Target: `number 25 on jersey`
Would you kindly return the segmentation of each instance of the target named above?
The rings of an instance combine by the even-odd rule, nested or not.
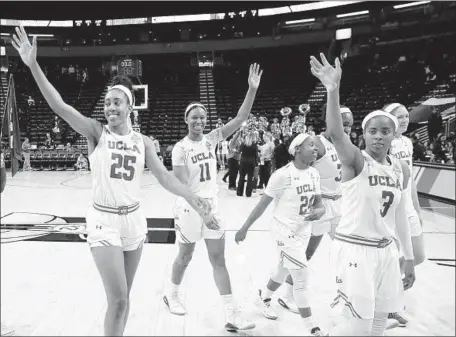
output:
[[[128,181],[132,181],[134,177],[135,171],[135,167],[130,164],[135,164],[137,159],[136,156],[129,156],[127,155],[123,156],[117,153],[112,153],[111,159],[114,161],[111,166],[110,177],[116,179],[122,179]],[[121,172],[122,166],[125,172]]]

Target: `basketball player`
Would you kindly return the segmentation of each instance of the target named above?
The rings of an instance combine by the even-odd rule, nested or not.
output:
[[[390,153],[398,159],[404,160],[408,165],[411,173],[413,173],[413,145],[410,139],[403,135],[407,130],[409,123],[409,113],[407,109],[404,105],[397,103],[392,103],[385,106],[383,110],[395,116],[399,122],[399,128],[391,144]],[[424,242],[422,234],[421,218],[419,214],[420,209],[415,180],[411,177],[409,182],[409,186],[406,190],[407,194],[407,214],[415,260],[414,259],[415,267],[425,261],[425,253]],[[399,326],[403,327],[407,325],[408,321],[397,313],[390,313],[389,318],[397,320]],[[402,256],[400,260],[401,269],[403,269],[404,263],[404,259]]]
[[[186,309],[179,296],[179,287],[181,283],[186,269],[192,258],[196,242],[204,238],[206,244],[216,284],[223,301],[225,310],[226,330],[231,331],[253,329],[255,324],[242,318],[234,303],[229,275],[226,267],[224,254],[225,246],[225,230],[219,216],[218,199],[217,175],[215,149],[218,144],[239,129],[249,116],[260,81],[262,73],[258,64],[252,64],[250,68],[248,81],[249,89],[236,117],[220,128],[217,128],[206,135],[202,134],[207,120],[207,109],[200,103],[192,103],[186,108],[184,117],[188,127],[188,135],[176,144],[172,152],[173,172],[184,183],[188,185],[197,195],[208,200],[212,207],[213,224],[206,228],[197,214],[190,210],[186,202],[180,198],[176,201],[175,212],[175,219],[179,251],[173,265],[171,282],[163,298],[171,313],[178,315],[186,315]]]
[[[150,138],[133,131],[127,124],[134,104],[131,81],[127,78],[117,77],[105,97],[104,111],[108,124],[104,125],[97,121],[86,117],[64,102],[60,95],[47,79],[36,60],[37,47],[36,36],[31,45],[23,27],[17,28],[12,43],[25,64],[29,67],[40,90],[52,110],[63,119],[76,131],[88,139],[89,159],[93,176],[92,197],[93,203],[87,211],[87,238],[94,260],[102,279],[107,297],[107,309],[104,325],[104,333],[108,336],[118,336],[123,334],[129,311],[129,295],[142,252],[142,246],[146,239],[147,227],[146,219],[140,208],[140,179],[145,163],[161,185],[171,192],[185,198],[189,205],[195,208],[201,216],[205,215],[203,207],[208,203],[197,196],[170,173],[166,169],[157,157],[155,149]]]
[[[341,176],[341,163],[338,156],[329,133],[326,131],[314,138],[316,147],[318,151],[317,156],[317,160],[313,163],[313,167],[318,170],[320,177],[323,204],[325,208],[325,213],[321,219],[312,222],[312,235],[307,246],[306,253],[307,262],[311,259],[319,245],[322,239],[324,233],[328,233],[331,238],[333,238],[335,229],[339,223],[340,217],[340,202],[341,192],[340,188]],[[285,282],[285,293],[278,298],[278,303],[286,309],[294,313],[300,314],[293,298],[293,281],[291,275],[287,275]],[[345,134],[349,135],[353,124],[353,115],[350,109],[341,105],[341,113],[343,124]],[[267,289],[271,292],[271,295],[280,287],[283,281],[280,266],[270,279],[267,285]],[[326,119],[326,103],[323,108],[323,118]]]
[[[385,331],[388,313],[400,311],[403,307],[403,290],[412,287],[415,279],[413,251],[406,211],[406,190],[410,175],[407,163],[387,155],[398,127],[398,122],[395,116],[380,110],[369,113],[362,122],[363,133],[366,143],[366,150],[362,151],[353,145],[343,130],[339,101],[339,90],[342,71],[337,58],[335,68],[330,65],[322,53],[321,55],[322,64],[313,56],[310,61],[312,74],[320,80],[327,90],[327,128],[342,164],[342,175],[341,188],[342,194],[341,217],[331,249],[331,261],[338,290],[338,295],[334,304],[342,300],[345,304],[345,313],[349,315],[348,320],[336,326],[331,330],[330,335],[373,336],[381,336]],[[398,261],[399,253],[393,242],[397,235],[404,252],[405,262],[405,278],[401,281],[401,273]]]
[[[237,243],[244,241],[248,230],[253,224],[264,212],[272,200],[275,199],[275,207],[271,227],[271,233],[277,244],[277,251],[279,255],[279,270],[276,274],[281,274],[282,280],[287,274],[291,274],[294,282],[293,290],[299,312],[303,318],[304,326],[311,335],[316,336],[324,335],[320,329],[314,324],[310,307],[309,288],[309,276],[305,251],[311,235],[311,222],[320,219],[325,212],[321,197],[320,184],[320,176],[317,170],[310,166],[316,159],[318,150],[315,144],[314,137],[301,133],[296,136],[291,143],[288,150],[294,160],[273,173],[259,203],[253,210],[244,224],[236,234],[235,239]],[[270,306],[272,291],[267,288],[259,291],[259,296],[264,304],[263,311],[264,316],[274,320],[278,318],[277,314]]]

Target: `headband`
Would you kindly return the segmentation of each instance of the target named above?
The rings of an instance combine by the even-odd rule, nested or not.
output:
[[[207,110],[206,108],[203,104],[199,103],[193,103],[191,104],[186,108],[185,113],[185,118],[186,118],[188,114],[192,109],[196,107],[200,107],[204,109],[206,112],[207,114]]]
[[[108,89],[108,92],[112,90],[117,89],[125,93],[125,94],[129,100],[130,105],[133,105],[133,99],[131,91],[125,86],[123,85],[114,85]]]
[[[389,113],[387,113],[381,110],[377,110],[370,113],[363,119],[362,124],[362,129],[364,130],[366,125],[368,121],[375,117],[380,116],[384,116],[392,120],[395,126],[395,131],[397,130],[399,125],[398,121],[396,117]]]
[[[397,108],[403,105],[399,103],[393,103],[389,105],[387,105],[387,107],[383,109],[384,111],[388,113],[392,113],[392,111],[393,111]]]
[[[342,107],[340,108],[341,114],[345,113],[349,113],[353,115],[353,114],[349,108],[347,107]]]
[[[296,147],[300,146],[310,135],[309,135],[305,133],[301,133],[295,137],[291,143],[289,147],[288,151],[290,155],[294,156],[296,151]]]

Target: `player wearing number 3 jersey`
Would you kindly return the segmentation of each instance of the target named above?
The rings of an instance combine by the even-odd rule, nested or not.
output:
[[[182,197],[204,217],[208,212],[210,207],[206,201],[195,194],[170,173],[166,169],[158,158],[151,140],[132,130],[128,123],[134,104],[131,81],[125,77],[115,78],[104,99],[104,113],[108,125],[103,125],[98,121],[84,116],[72,107],[65,103],[60,95],[47,79],[36,60],[37,48],[36,36],[31,46],[23,26],[17,28],[12,43],[23,61],[30,69],[42,94],[52,110],[63,119],[76,131],[87,138],[91,168],[93,176],[92,201],[87,214],[87,225],[88,239],[94,260],[102,279],[107,297],[107,309],[104,325],[104,333],[108,336],[119,336],[123,335],[129,312],[129,295],[140,259],[147,229],[146,220],[140,209],[140,179],[145,163],[163,187],[169,191]]]
[[[403,307],[403,291],[413,286],[415,279],[413,252],[406,212],[406,189],[410,174],[406,163],[387,154],[399,125],[397,118],[390,114],[380,110],[369,113],[362,122],[363,135],[366,141],[366,150],[362,151],[355,146],[344,133],[339,102],[339,91],[342,72],[339,60],[335,61],[335,67],[329,64],[324,55],[320,53],[322,64],[313,56],[310,61],[312,74],[320,80],[327,90],[327,131],[331,137],[342,164],[342,175],[341,188],[342,194],[341,217],[331,249],[331,263],[333,270],[333,279],[338,289],[338,295],[334,303],[343,302],[348,320],[337,325],[330,331],[330,335],[382,336],[386,327],[388,313],[400,311]],[[393,243],[396,238],[400,241],[406,260],[403,281],[398,261],[398,251]]]
[[[249,89],[236,117],[224,125],[212,131],[206,135],[202,134],[206,124],[208,112],[203,104],[196,102],[192,103],[186,108],[184,118],[189,130],[188,135],[174,146],[172,157],[174,174],[194,192],[199,196],[208,200],[212,207],[212,214],[210,218],[203,221],[190,209],[186,201],[179,198],[176,202],[174,213],[179,252],[174,262],[170,284],[163,299],[171,313],[178,315],[186,315],[186,309],[179,296],[179,286],[182,281],[185,271],[191,260],[196,242],[205,239],[209,257],[214,273],[214,278],[225,307],[225,328],[229,331],[245,330],[254,328],[255,324],[242,318],[233,300],[229,275],[226,268],[224,255],[225,245],[225,230],[219,214],[218,199],[217,177],[215,147],[222,141],[238,130],[248,117],[260,82],[262,72],[258,64],[250,65],[250,70],[248,79]]]

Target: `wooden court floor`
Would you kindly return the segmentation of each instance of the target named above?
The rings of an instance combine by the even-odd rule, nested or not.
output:
[[[16,335],[51,336],[102,335],[104,314],[106,303],[103,287],[86,243],[21,241],[1,244],[1,321],[16,330]],[[173,336],[190,335],[209,336],[232,335],[224,330],[222,305],[214,281],[204,244],[198,244],[182,285],[188,316],[180,317],[169,314],[161,298],[170,276],[172,262],[176,252],[175,245],[159,244],[146,244],[132,291],[130,317],[124,335],[147,336]],[[235,297],[245,315],[256,322],[257,328],[245,334],[259,336],[302,335],[303,329],[299,316],[284,310],[273,300],[280,317],[276,322],[265,319],[257,306],[257,290],[265,285],[276,263],[275,248],[267,230],[271,212],[271,206],[253,227],[246,241],[240,245],[234,244],[234,235],[258,201],[260,196],[249,198],[237,197],[234,191],[229,191],[219,176],[221,214],[227,225],[226,258]],[[408,327],[389,330],[385,334],[395,336],[455,336],[455,225],[453,216],[441,215],[437,207],[422,209],[428,261],[416,268],[417,280],[414,287],[407,292],[406,309],[403,314],[409,321]],[[72,172],[19,172],[13,179],[9,178],[6,189],[1,196],[1,220],[12,219],[18,222],[42,221],[50,217],[84,217],[90,198],[91,175]],[[316,254],[310,263],[313,314],[315,319],[323,329],[328,330],[340,319],[338,309],[331,309],[329,305],[335,296],[334,283],[330,280],[328,264],[330,240],[325,236]],[[175,197],[160,187],[150,173],[145,173],[142,181],[144,198],[142,205],[147,217],[172,218],[172,208]]]

